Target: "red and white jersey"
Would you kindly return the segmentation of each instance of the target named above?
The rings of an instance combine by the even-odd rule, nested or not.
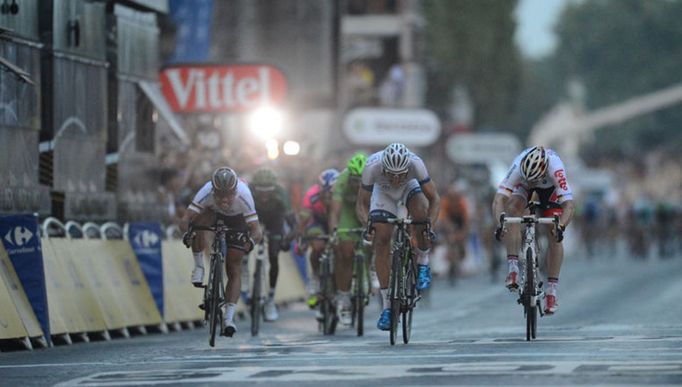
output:
[[[242,215],[247,223],[259,220],[258,219],[252,194],[246,183],[239,178],[237,189],[237,195],[231,205],[228,209],[223,209],[217,205],[213,196],[213,189],[211,181],[207,182],[196,194],[188,208],[193,211],[201,213],[208,209],[226,216],[231,216]]]
[[[558,154],[554,150],[546,149],[548,160],[548,168],[544,177],[540,180],[531,184],[521,176],[520,167],[521,161],[526,154],[533,148],[528,148],[516,157],[509,171],[498,187],[497,193],[510,197],[513,194],[519,194],[524,196],[536,188],[542,189],[547,188],[554,187],[554,193],[552,201],[555,201],[560,204],[573,198],[572,192],[567,179],[564,165]]]

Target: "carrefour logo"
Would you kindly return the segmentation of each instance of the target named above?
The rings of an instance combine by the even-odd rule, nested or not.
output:
[[[16,226],[7,232],[4,237],[5,245],[7,252],[11,255],[15,254],[32,253],[36,251],[36,246],[27,246],[30,244],[34,244],[34,239],[35,233],[23,226]]]
[[[34,234],[28,229],[22,226],[17,226],[7,232],[4,239],[9,243],[9,246],[16,247],[20,247],[26,245],[33,238]]]
[[[144,249],[154,248],[158,244],[160,240],[159,236],[155,233],[149,230],[144,230],[137,233],[134,238],[135,244],[140,247]]]

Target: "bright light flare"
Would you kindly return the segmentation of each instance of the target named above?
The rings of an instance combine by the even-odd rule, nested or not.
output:
[[[279,155],[279,145],[276,139],[270,139],[265,142],[265,143],[268,159],[273,160],[277,159]]]
[[[271,139],[281,132],[284,126],[284,113],[280,110],[270,107],[261,107],[250,113],[247,119],[247,124],[252,133],[263,139]]]
[[[287,155],[291,156],[298,155],[300,151],[300,145],[298,142],[294,141],[286,141],[283,145],[283,152]]]

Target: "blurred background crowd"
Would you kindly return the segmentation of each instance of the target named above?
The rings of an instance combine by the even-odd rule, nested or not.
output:
[[[575,194],[578,214],[567,235],[567,255],[603,257],[625,254],[639,259],[679,256],[682,231],[682,88],[681,79],[682,1],[592,0],[220,0],[83,0],[57,1],[19,0],[0,15],[0,213],[36,212],[45,217],[91,222],[149,220],[177,223],[195,193],[218,166],[232,166],[246,181],[259,166],[270,166],[290,193],[293,209],[299,209],[303,194],[324,168],[343,168],[348,157],[358,150],[372,153],[397,140],[422,157],[442,195],[457,204],[462,196],[467,220],[466,232],[455,236],[466,245],[455,271],[464,275],[493,263],[491,198],[514,158],[525,146],[540,144],[557,150],[566,166],[566,174]],[[268,97],[282,116],[255,127],[249,122],[255,105],[226,106],[233,90],[215,93],[228,85],[245,95],[261,86],[236,85],[238,66],[270,71],[269,86],[275,89],[276,74],[286,80]],[[528,48],[539,36],[521,38],[524,27],[551,14],[555,15],[547,32],[555,42],[542,53],[530,53]],[[444,226],[442,244],[447,245],[454,231]],[[211,66],[221,67],[223,79],[213,78]],[[177,105],[188,98],[196,105],[194,110]],[[179,71],[204,73],[175,78]]]

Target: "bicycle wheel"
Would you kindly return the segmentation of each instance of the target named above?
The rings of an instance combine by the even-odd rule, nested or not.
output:
[[[534,263],[531,249],[529,248],[526,253],[526,261],[525,266],[526,274],[526,278],[524,286],[524,294],[523,298],[526,315],[526,336],[527,342],[535,338],[535,334],[537,321],[537,304],[531,301],[535,298],[535,292]]]
[[[253,286],[251,298],[250,312],[251,320],[251,332],[252,336],[258,336],[260,324],[262,317],[262,304],[261,300],[262,296],[262,272],[263,260],[257,260],[254,275]]]
[[[220,309],[220,289],[221,285],[222,269],[220,264],[221,260],[217,257],[212,258],[213,265],[211,269],[213,276],[212,280],[209,284],[210,288],[209,292],[210,296],[209,306],[209,345],[214,348],[215,342],[216,332],[221,325],[222,316],[222,312]]]
[[[321,302],[320,306],[323,317],[323,331],[324,335],[334,335],[336,325],[335,318],[335,310],[333,302],[334,293],[329,264],[329,260],[325,259],[322,263],[322,275],[320,279],[321,285]]]
[[[353,322],[357,324],[356,327],[357,336],[363,336],[364,332],[364,304],[365,292],[363,284],[364,268],[364,260],[362,256],[356,254],[355,259],[355,270],[354,274],[355,288],[355,292],[353,302],[353,315],[354,317]]]
[[[414,305],[414,301],[417,295],[416,290],[416,272],[413,264],[412,259],[408,259],[408,268],[404,278],[404,283],[405,305],[402,315],[402,323],[403,341],[406,345],[409,341],[411,336],[412,321]]]
[[[394,346],[397,340],[398,323],[401,310],[401,298],[400,285],[402,281],[402,269],[401,265],[402,257],[402,249],[395,250],[392,255],[392,264],[389,297],[391,305],[390,312],[390,318],[391,322],[390,329],[390,344]]]

